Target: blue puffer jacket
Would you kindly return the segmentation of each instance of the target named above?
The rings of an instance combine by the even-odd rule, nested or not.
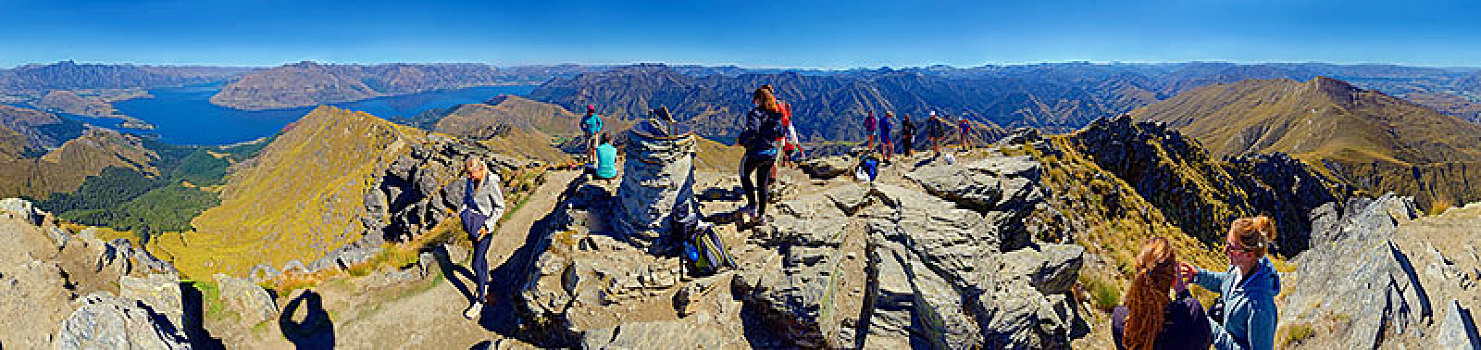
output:
[[[1280,278],[1268,258],[1262,258],[1249,278],[1240,284],[1242,277],[1239,268],[1231,266],[1230,270],[1222,273],[1199,269],[1194,281],[1199,286],[1221,294],[1224,307],[1225,320],[1222,326],[1210,319],[1213,336],[1213,347],[1220,350],[1249,349],[1267,350],[1273,348],[1275,332],[1279,317],[1274,298],[1280,293]]]

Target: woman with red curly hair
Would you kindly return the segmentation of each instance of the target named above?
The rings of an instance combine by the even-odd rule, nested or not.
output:
[[[1180,276],[1176,256],[1169,242],[1162,237],[1153,237],[1143,244],[1136,261],[1137,271],[1124,299],[1127,305],[1118,307],[1112,312],[1112,325],[1114,340],[1118,349],[1208,349],[1211,342],[1211,335],[1201,303],[1188,292],[1186,281]],[[1174,298],[1169,298],[1169,290],[1175,294]]]

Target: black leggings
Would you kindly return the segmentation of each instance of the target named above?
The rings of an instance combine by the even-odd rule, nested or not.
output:
[[[491,232],[481,239],[475,242],[474,256],[471,264],[476,276],[475,295],[475,302],[479,303],[483,303],[488,288],[489,280],[489,272],[487,258],[486,254],[490,246],[492,237]]]
[[[750,205],[756,208],[758,215],[764,215],[769,195],[769,186],[772,179],[771,175],[775,160],[774,157],[754,156],[751,151],[747,151],[742,161],[740,177],[742,188]],[[754,171],[755,181],[754,185],[749,176]]]

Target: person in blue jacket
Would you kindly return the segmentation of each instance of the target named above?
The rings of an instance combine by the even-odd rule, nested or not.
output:
[[[1213,272],[1184,263],[1180,267],[1184,276],[1191,276],[1191,282],[1219,294],[1224,308],[1222,325],[1212,319],[1208,320],[1213,336],[1213,348],[1223,350],[1244,349],[1273,350],[1275,332],[1279,318],[1275,300],[1281,289],[1279,275],[1266,255],[1272,248],[1276,233],[1272,219],[1265,216],[1250,218],[1241,218],[1234,221],[1226,237],[1225,252],[1232,264],[1227,272]]]
[[[586,138],[586,153],[588,161],[596,160],[596,149],[600,142],[599,138],[603,123],[599,115],[596,114],[594,105],[588,105],[585,116],[581,120],[581,128]]]

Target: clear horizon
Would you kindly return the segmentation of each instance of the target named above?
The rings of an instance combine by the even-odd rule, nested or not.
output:
[[[372,2],[207,1],[203,2],[153,1],[122,3],[103,1],[49,2],[0,0],[0,10],[13,14],[0,33],[0,68],[57,62],[268,67],[307,60],[341,64],[417,63],[481,63],[499,66],[570,64],[611,66],[655,61],[673,65],[736,66],[747,68],[843,70],[856,68],[1009,65],[1074,62],[1113,63],[1181,63],[1185,62],[1378,64],[1446,68],[1481,67],[1481,26],[1471,16],[1481,12],[1481,4],[1459,1],[1396,3],[1373,1],[1140,1],[1109,4],[1075,0],[1001,4],[965,1],[901,2],[881,0],[855,1],[780,1],[752,3],[635,1],[618,3],[556,0],[532,2],[433,1],[410,3]]]
[[[567,65],[592,66],[626,66],[644,64],[661,64],[670,66],[729,67],[762,70],[798,70],[841,71],[859,69],[900,69],[923,68],[934,66],[945,66],[957,69],[991,66],[1023,66],[1045,64],[1063,64],[1086,63],[1100,65],[1153,65],[1199,63],[1224,63],[1240,65],[1281,64],[1325,64],[1337,66],[1390,66],[1443,69],[1481,70],[1481,64],[1473,66],[1436,66],[1370,62],[1341,63],[1317,61],[1273,61],[1267,62],[1201,61],[1134,62],[1120,61],[1095,61],[1077,60],[997,63],[990,62],[972,66],[942,64],[906,66],[847,67],[837,68],[790,67],[753,67],[731,64],[714,64],[640,61],[616,63],[577,63],[563,62],[502,65],[489,62],[448,61],[442,62],[397,61],[379,62],[335,62],[308,60],[299,60],[270,65],[235,65],[204,63],[175,63],[165,64],[145,62],[124,62],[82,61],[66,59],[46,62],[33,62],[7,67],[0,67],[0,70],[14,69],[29,65],[48,65],[70,60],[77,64],[120,65],[171,67],[251,68],[271,68],[309,61],[326,65],[371,65],[394,64],[481,64],[498,67],[554,66]]]

